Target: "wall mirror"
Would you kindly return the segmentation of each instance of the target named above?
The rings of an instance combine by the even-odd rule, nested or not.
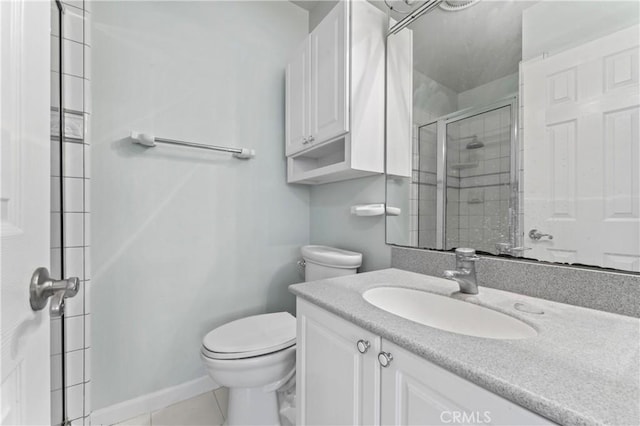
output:
[[[640,272],[639,27],[639,1],[555,1],[453,0],[418,2],[387,0],[396,23],[388,35],[387,80],[387,205],[399,208],[401,214],[387,217],[387,243],[404,246],[446,250],[468,246],[487,253],[562,263],[590,265]],[[417,18],[411,16],[420,8],[427,10]]]

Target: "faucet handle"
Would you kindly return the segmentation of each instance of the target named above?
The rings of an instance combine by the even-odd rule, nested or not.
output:
[[[475,249],[469,248],[457,248],[455,251],[456,257],[461,260],[468,261],[476,261],[480,259],[480,257],[476,255],[476,253]]]

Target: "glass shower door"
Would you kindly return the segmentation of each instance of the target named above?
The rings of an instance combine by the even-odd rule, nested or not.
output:
[[[438,215],[438,199],[437,177],[438,155],[437,122],[433,122],[419,128],[417,152],[418,168],[414,173],[413,183],[416,187],[415,192],[417,199],[418,208],[417,209],[418,215],[413,217],[416,222],[417,236],[417,243],[419,247],[437,247],[438,235],[437,229]]]

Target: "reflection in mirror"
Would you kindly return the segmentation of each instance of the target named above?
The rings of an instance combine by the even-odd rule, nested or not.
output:
[[[593,265],[640,272],[640,229],[639,70],[639,1],[507,1],[481,0],[472,2],[444,1],[408,24],[395,25],[388,36],[387,77],[387,205],[401,208],[401,216],[387,216],[387,242],[396,245],[446,250],[466,246],[489,253],[563,263]],[[410,13],[398,6],[403,1],[386,2],[394,7],[391,15],[397,22]],[[414,11],[426,2],[409,2]]]

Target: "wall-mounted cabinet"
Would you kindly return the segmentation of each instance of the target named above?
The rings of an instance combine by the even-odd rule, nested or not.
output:
[[[384,172],[384,55],[386,20],[385,14],[364,0],[340,1],[315,29],[298,49],[286,68],[286,151],[288,167],[288,183],[318,184],[364,176]]]

